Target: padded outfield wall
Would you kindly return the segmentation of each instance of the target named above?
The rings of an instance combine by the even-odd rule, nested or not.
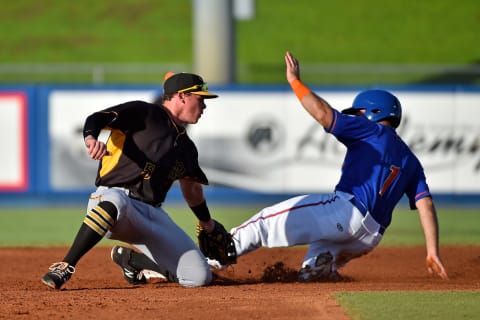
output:
[[[322,129],[303,109],[287,86],[223,86],[210,89],[221,96],[207,102],[207,108],[198,124],[189,127],[189,134],[198,146],[201,164],[212,184],[205,189],[210,201],[231,202],[276,201],[295,194],[321,192],[330,192],[338,180],[345,149]],[[131,100],[153,101],[161,92],[157,86],[67,86],[39,85],[35,86],[0,86],[0,130],[3,141],[2,156],[0,160],[0,205],[37,204],[84,204],[92,189],[98,163],[88,158],[82,139],[83,122],[88,114],[116,104]],[[403,121],[397,131],[423,162],[431,190],[439,200],[450,205],[480,204],[480,86],[404,86],[400,87],[382,87],[397,94],[403,106]],[[326,98],[338,110],[349,106],[357,92],[366,87],[313,87],[314,91]],[[167,201],[181,201],[181,195],[176,185],[170,193]]]

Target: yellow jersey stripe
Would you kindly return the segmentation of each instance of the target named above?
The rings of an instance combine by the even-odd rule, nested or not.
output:
[[[99,173],[100,177],[104,176],[114,169],[119,162],[121,156],[123,152],[122,152],[126,137],[124,133],[119,130],[112,129],[109,139],[107,141],[106,145],[109,155],[102,158],[101,163],[101,169]]]

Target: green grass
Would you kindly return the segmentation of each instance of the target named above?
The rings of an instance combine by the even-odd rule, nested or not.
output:
[[[347,314],[354,320],[374,320],[435,319],[439,320],[462,319],[477,319],[480,312],[480,291],[459,291],[437,292],[403,291],[401,292],[343,292],[335,294],[335,297],[347,311]]]
[[[442,245],[480,245],[480,212],[477,208],[466,209],[438,208],[440,235],[440,241]],[[424,240],[422,231],[417,211],[409,210],[396,210],[394,214],[391,226],[387,230],[381,244],[383,246],[409,246],[423,244]]]
[[[65,246],[70,245],[84,217],[84,209],[80,207],[68,207],[66,208],[40,208],[36,209],[14,208],[0,210],[0,246]],[[441,230],[441,245],[479,245],[480,226],[478,210],[470,209],[440,209],[439,218]],[[416,211],[400,209],[395,212],[392,224],[386,233],[380,246],[404,246],[423,245],[423,236]],[[211,206],[212,214],[229,229],[240,224],[258,211],[260,207],[219,207]],[[193,239],[196,221],[190,209],[181,206],[165,207],[172,217]]]
[[[4,45],[0,54],[0,61],[12,62],[162,62],[191,61],[191,23],[190,0],[175,1],[163,0],[94,1],[90,0],[75,2],[56,0],[49,0],[48,5],[31,0],[18,0],[2,6],[0,14],[0,29],[9,31],[1,33]]]
[[[66,207],[64,208],[12,208],[0,210],[0,247],[29,246],[39,247],[52,246],[69,246],[73,240],[82,222],[85,215],[85,209],[81,207]],[[211,208],[215,216],[228,228],[233,227],[249,217],[257,209],[227,208]],[[190,209],[178,206],[167,210],[173,219],[193,238],[195,235],[196,219]],[[102,244],[107,244],[111,241],[103,240]]]
[[[304,80],[314,84],[416,83],[426,80],[433,82],[479,82],[479,76],[466,75],[460,76],[425,73],[417,74],[363,74],[355,72],[343,74],[334,71],[327,74],[315,72],[309,65],[314,64],[388,63],[409,64],[447,64],[478,65],[480,58],[480,26],[480,7],[477,0],[459,0],[454,3],[448,0],[423,1],[363,0],[314,1],[308,0],[286,1],[270,0],[256,0],[255,19],[235,22],[235,51],[239,83],[284,83],[284,52],[291,49],[304,65]],[[3,2],[0,14],[0,29],[2,36],[2,49],[0,53],[0,63],[52,62],[99,63],[157,63],[169,66],[178,64],[190,70],[193,63],[192,0],[141,0],[97,1],[87,0],[80,2],[49,0],[48,5],[32,0],[19,0]],[[0,74],[0,82],[38,82],[47,81],[70,82],[91,82],[91,75],[68,75]],[[162,75],[144,74],[107,76],[106,82],[141,82],[158,83]]]

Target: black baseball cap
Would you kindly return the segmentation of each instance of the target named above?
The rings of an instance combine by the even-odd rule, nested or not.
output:
[[[206,99],[215,98],[219,96],[208,91],[208,86],[200,76],[195,74],[187,73],[180,73],[174,74],[170,72],[165,75],[165,81],[163,87],[164,95],[171,95],[171,94],[184,92],[185,93],[190,93],[202,96]]]

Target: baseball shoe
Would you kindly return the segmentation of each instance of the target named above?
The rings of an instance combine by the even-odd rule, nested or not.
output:
[[[42,282],[46,285],[54,289],[60,289],[63,284],[70,279],[70,278],[75,271],[75,267],[74,267],[66,262],[59,262],[52,264],[49,268],[50,271],[45,274],[42,279]]]
[[[131,284],[135,285],[142,284],[146,284],[147,280],[145,276],[142,271],[132,266],[130,263],[131,256],[133,251],[132,249],[120,246],[114,246],[111,251],[111,258],[115,263],[121,267],[125,280]]]
[[[333,257],[330,252],[325,252],[317,256],[314,266],[306,266],[301,269],[298,276],[298,280],[302,282],[323,281],[335,280],[336,277],[339,276],[337,272],[332,270],[333,261]]]

